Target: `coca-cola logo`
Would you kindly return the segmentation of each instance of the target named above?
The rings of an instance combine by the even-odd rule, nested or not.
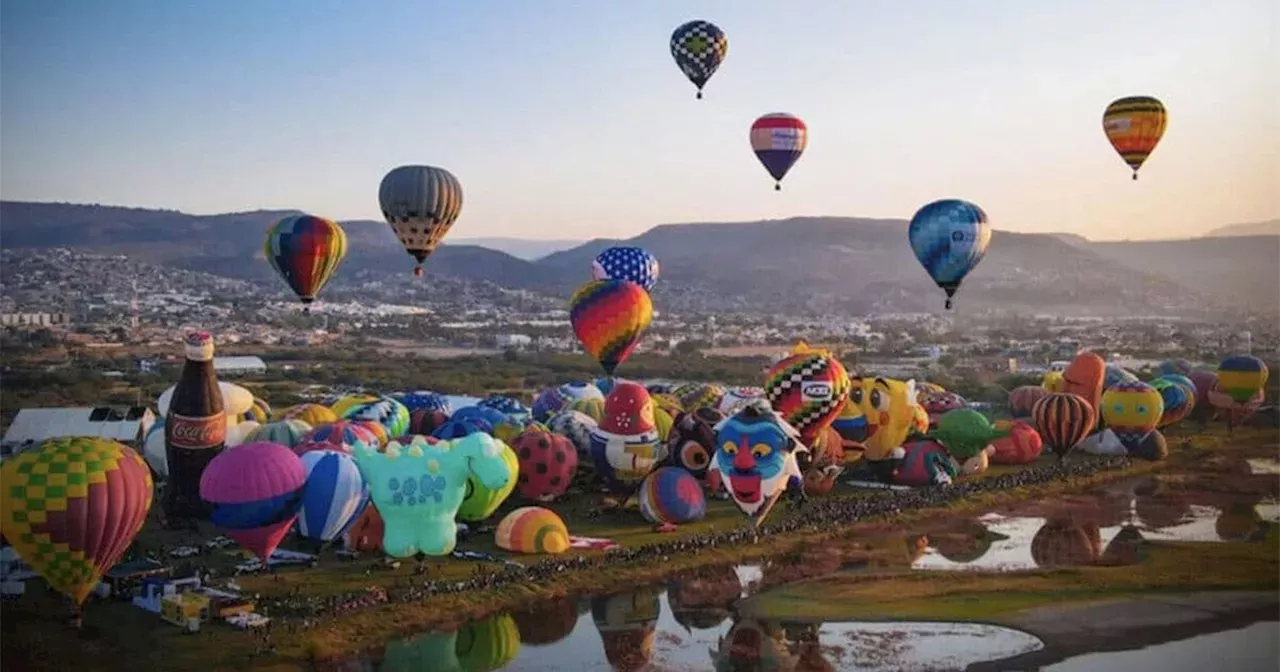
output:
[[[226,429],[226,420],[222,414],[199,418],[195,418],[171,414],[166,423],[169,429],[169,443],[175,447],[189,449],[200,449],[213,447],[224,442]]]

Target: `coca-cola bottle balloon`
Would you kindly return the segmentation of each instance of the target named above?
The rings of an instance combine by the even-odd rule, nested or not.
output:
[[[202,500],[199,493],[200,480],[205,467],[224,447],[226,428],[223,399],[213,366],[214,346],[212,336],[206,332],[190,332],[185,337],[185,362],[180,379],[173,393],[165,421],[165,444],[169,475],[163,502],[163,510],[171,525],[196,519],[206,519],[212,513],[212,505]]]

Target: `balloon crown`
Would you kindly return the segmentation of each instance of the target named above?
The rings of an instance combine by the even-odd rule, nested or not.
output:
[[[214,350],[213,338],[209,332],[201,331],[191,331],[184,335],[184,347],[186,358],[191,360],[200,361],[208,361],[213,358]]]

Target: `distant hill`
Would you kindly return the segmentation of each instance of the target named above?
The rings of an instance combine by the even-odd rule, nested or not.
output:
[[[732,310],[794,314],[800,312],[845,315],[942,310],[943,296],[912,257],[904,235],[906,221],[831,217],[814,217],[755,222],[660,225],[627,242],[649,248],[662,261],[662,278],[654,294],[660,308],[677,311]],[[1278,248],[1245,238],[1218,238],[1181,241],[1094,243],[1071,236],[997,231],[989,255],[964,284],[956,303],[965,312],[999,309],[1067,314],[1114,314],[1195,311],[1239,304],[1274,311]],[[273,273],[261,255],[266,228],[287,211],[262,211],[196,217],[179,212],[70,204],[0,202],[0,245],[6,248],[77,247],[99,252],[126,254],[144,261],[246,279],[269,279]],[[484,246],[445,244],[426,262],[427,274],[482,282],[565,297],[588,278],[590,262],[599,251],[620,241],[592,240],[532,261]],[[344,221],[351,248],[334,286],[364,278],[408,273],[413,265],[384,222]]]
[[[500,237],[452,238],[449,244],[458,245],[469,245],[483,247],[502,252],[527,261],[534,261],[553,253],[572,248],[581,244],[582,240],[535,240]]]
[[[1238,224],[1220,227],[1212,230],[1205,234],[1204,237],[1226,237],[1272,235],[1280,235],[1280,219],[1261,222]]]

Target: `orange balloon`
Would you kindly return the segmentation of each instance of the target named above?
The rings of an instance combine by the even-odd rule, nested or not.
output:
[[[1089,351],[1085,351],[1078,354],[1063,373],[1063,392],[1074,394],[1086,400],[1094,410],[1096,417],[1100,417],[1100,406],[1105,376],[1106,363],[1098,354]]]

